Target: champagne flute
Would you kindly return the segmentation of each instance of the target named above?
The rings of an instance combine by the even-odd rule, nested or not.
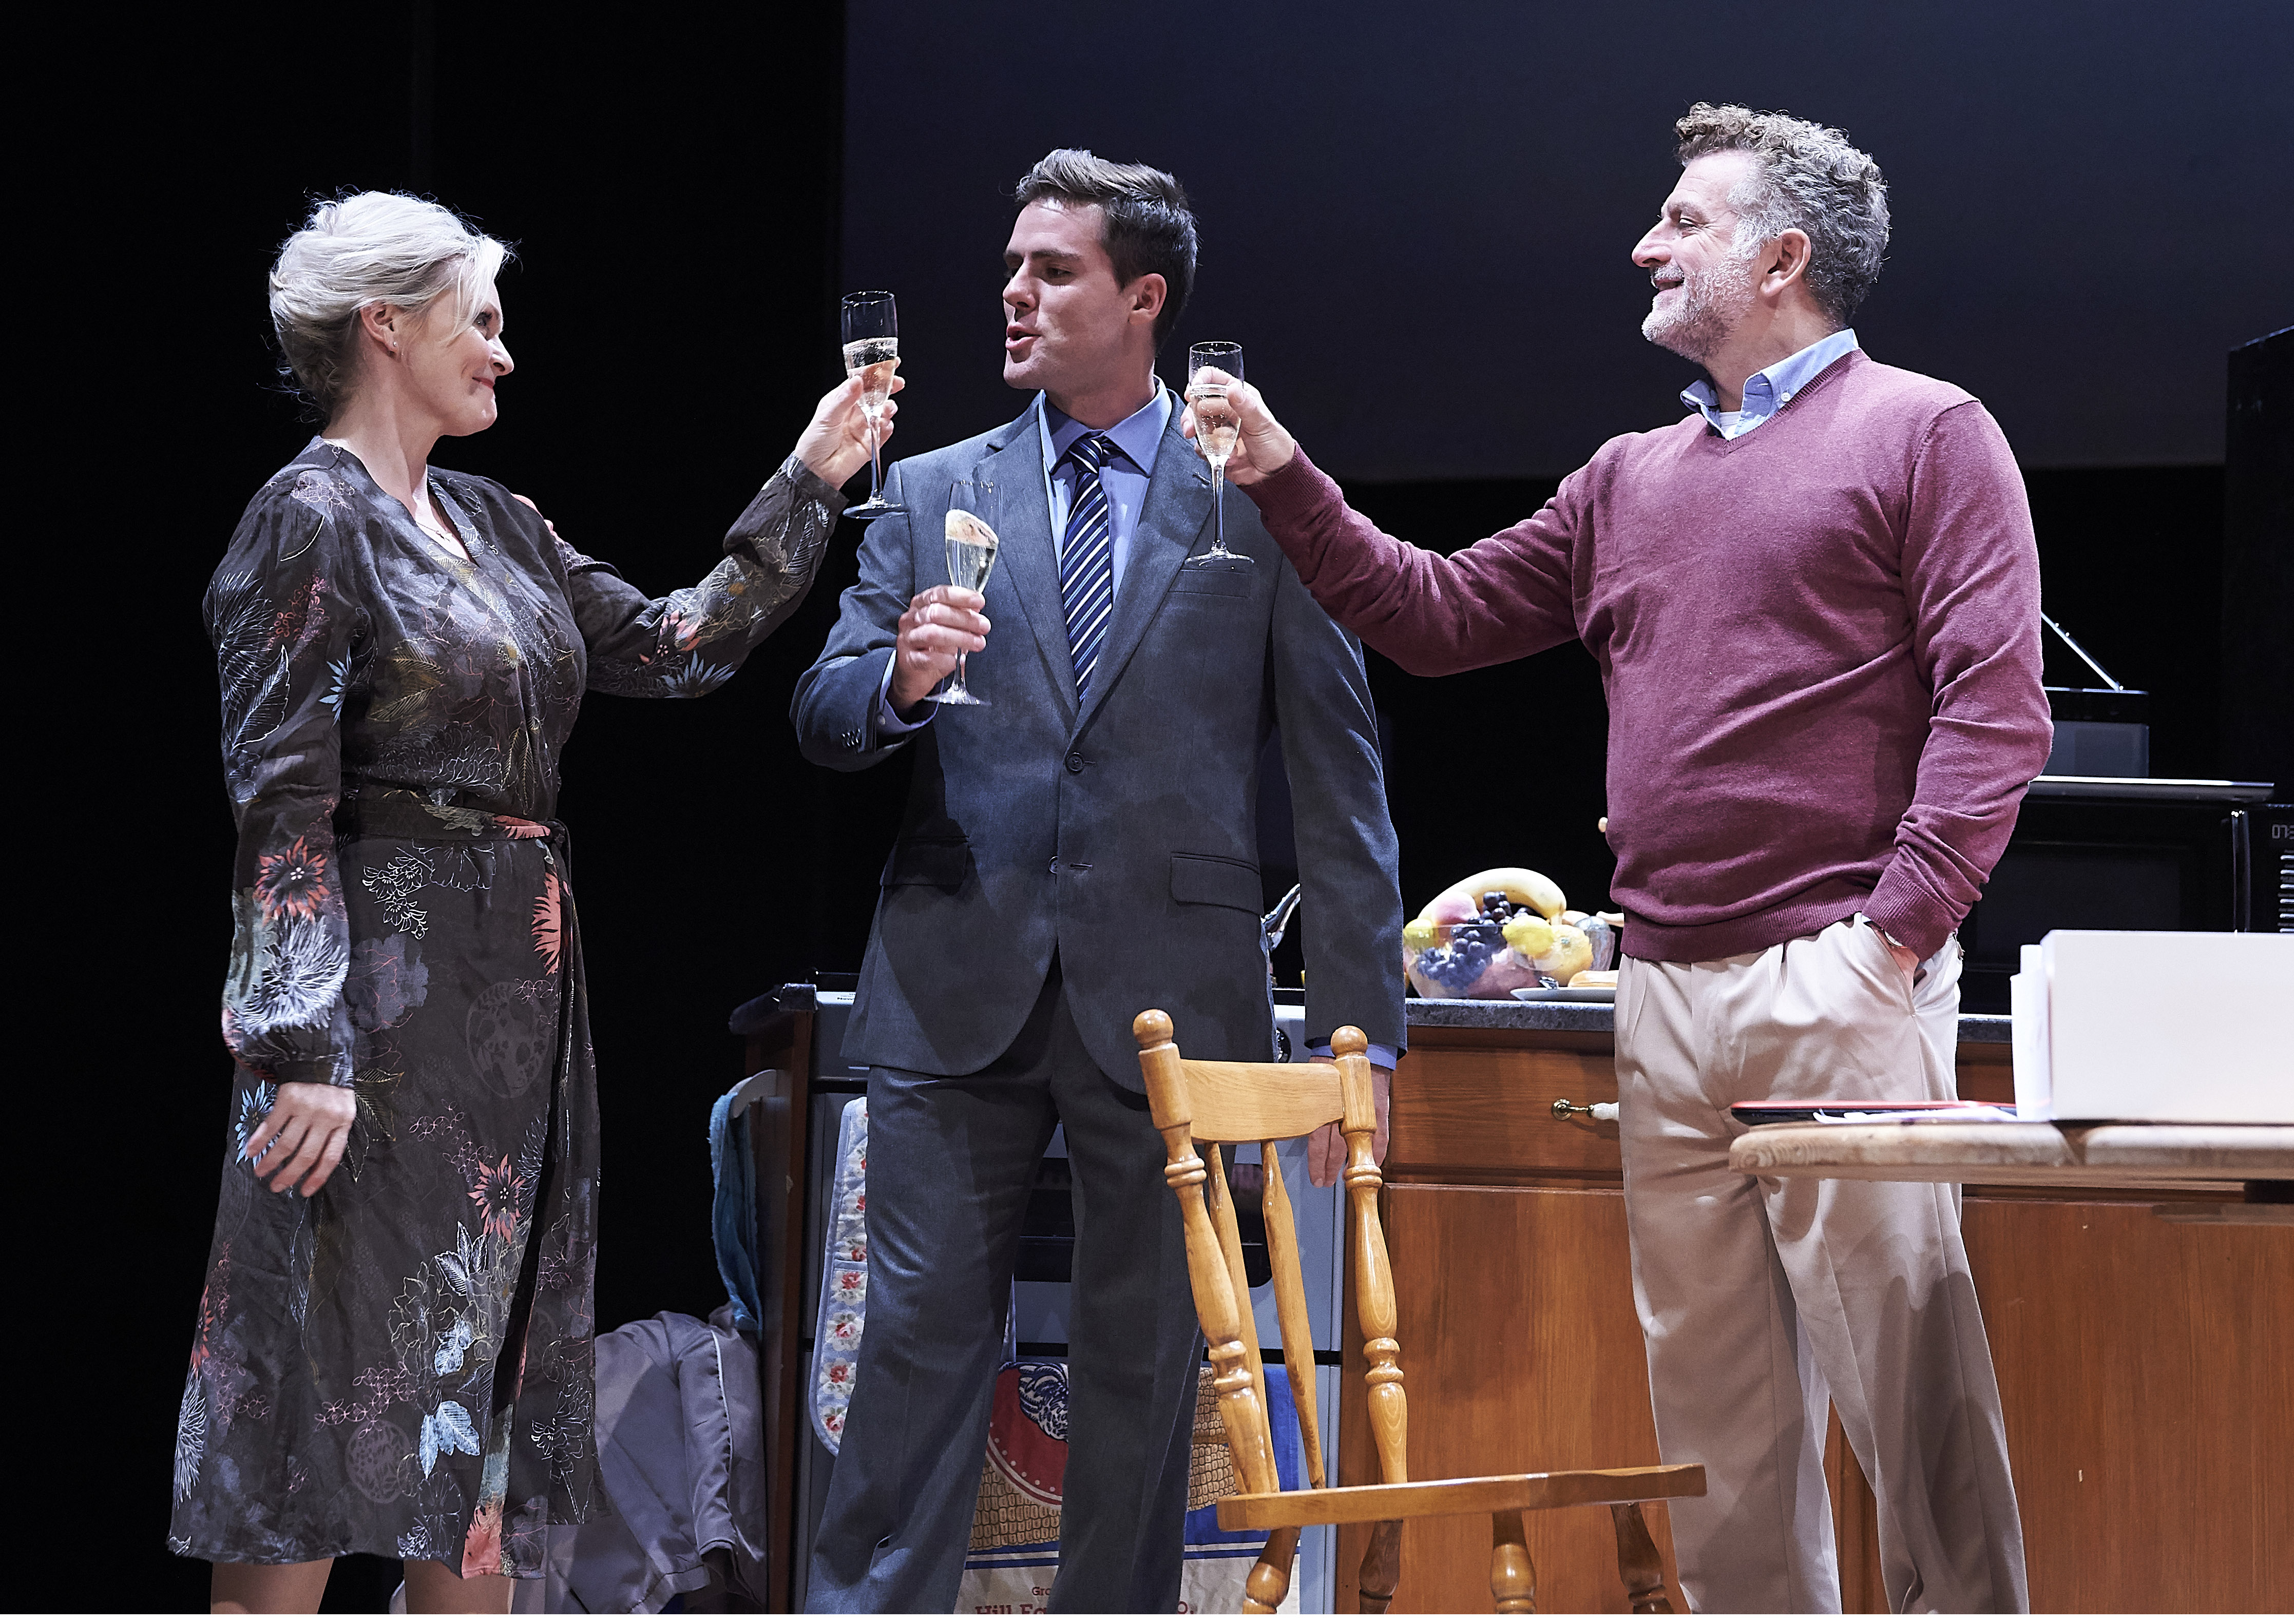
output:
[[[1190,347],[1187,367],[1188,384],[1185,398],[1194,412],[1197,447],[1211,467],[1214,490],[1215,545],[1200,556],[1230,564],[1253,564],[1249,556],[1229,552],[1223,544],[1223,497],[1224,468],[1239,438],[1239,415],[1228,399],[1226,384],[1216,377],[1205,378],[1206,370],[1224,374],[1236,382],[1243,381],[1244,367],[1241,345],[1229,342],[1205,342]]]
[[[944,527],[948,579],[951,585],[983,594],[995,562],[999,541],[992,521],[997,516],[994,483],[982,480],[953,481]],[[965,684],[964,654],[959,653],[957,667],[948,686],[935,697],[942,704],[982,705],[989,702],[972,694]]]
[[[844,296],[842,306],[842,355],[847,377],[862,378],[861,408],[868,429],[872,478],[868,501],[845,509],[845,516],[865,522],[906,510],[883,499],[882,492],[881,444],[883,419],[898,361],[897,316],[894,296],[888,291],[866,291]]]

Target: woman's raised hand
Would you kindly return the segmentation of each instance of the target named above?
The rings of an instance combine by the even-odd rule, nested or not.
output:
[[[282,1193],[300,1181],[299,1194],[310,1198],[322,1187],[341,1159],[355,1115],[355,1095],[353,1088],[327,1084],[289,1083],[281,1085],[273,1108],[249,1137],[245,1149],[255,1156],[254,1173],[269,1183],[273,1193]]]
[[[800,436],[794,453],[810,471],[831,485],[841,485],[870,461],[870,430],[861,406],[862,378],[856,377],[844,381],[822,397],[811,419]],[[888,399],[879,420],[882,438],[887,442],[892,433],[899,403]],[[894,375],[888,394],[895,395],[906,387],[906,380]]]

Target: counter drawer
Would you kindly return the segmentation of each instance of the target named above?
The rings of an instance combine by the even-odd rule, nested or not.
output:
[[[1395,1084],[1390,1149],[1383,1171],[1389,1183],[1506,1184],[1560,1177],[1606,1182],[1622,1180],[1616,1125],[1554,1117],[1550,1108],[1557,1099],[1581,1104],[1614,1102],[1617,1096],[1612,1039],[1607,1035],[1413,1027]]]

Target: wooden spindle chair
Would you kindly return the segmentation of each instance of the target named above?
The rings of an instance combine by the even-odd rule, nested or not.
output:
[[[1412,1517],[1487,1513],[1493,1522],[1491,1585],[1497,1612],[1533,1612],[1535,1578],[1525,1541],[1524,1511],[1604,1504],[1612,1509],[1620,1571],[1633,1612],[1670,1612],[1659,1558],[1639,1507],[1644,1502],[1705,1493],[1702,1465],[1583,1470],[1411,1482],[1406,1467],[1407,1417],[1391,1269],[1377,1205],[1382,1180],[1372,1153],[1376,1113],[1365,1035],[1348,1026],[1333,1035],[1334,1063],[1288,1064],[1184,1060],[1175,1045],[1169,1017],[1151,1009],[1134,1021],[1153,1119],[1167,1147],[1167,1179],[1180,1202],[1191,1277],[1239,1492],[1216,1503],[1220,1527],[1231,1531],[1266,1527],[1273,1532],[1246,1584],[1245,1612],[1273,1612],[1286,1596],[1300,1528],[1328,1523],[1376,1523],[1359,1577],[1361,1612],[1385,1612],[1398,1584],[1402,1522]],[[1275,1144],[1339,1123],[1350,1153],[1345,1175],[1354,1244],[1358,1316],[1368,1361],[1368,1408],[1383,1481],[1372,1485],[1330,1488],[1319,1435],[1313,1348],[1292,1214]],[[1264,1214],[1285,1367],[1300,1427],[1309,1488],[1283,1492],[1277,1482],[1259,1342],[1245,1276],[1234,1204],[1216,1146],[1263,1143]]]

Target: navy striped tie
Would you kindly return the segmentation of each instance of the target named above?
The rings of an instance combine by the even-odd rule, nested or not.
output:
[[[1061,550],[1061,588],[1079,701],[1086,694],[1111,614],[1113,587],[1110,507],[1099,471],[1116,448],[1105,435],[1091,434],[1076,441],[1068,452],[1078,472]]]

